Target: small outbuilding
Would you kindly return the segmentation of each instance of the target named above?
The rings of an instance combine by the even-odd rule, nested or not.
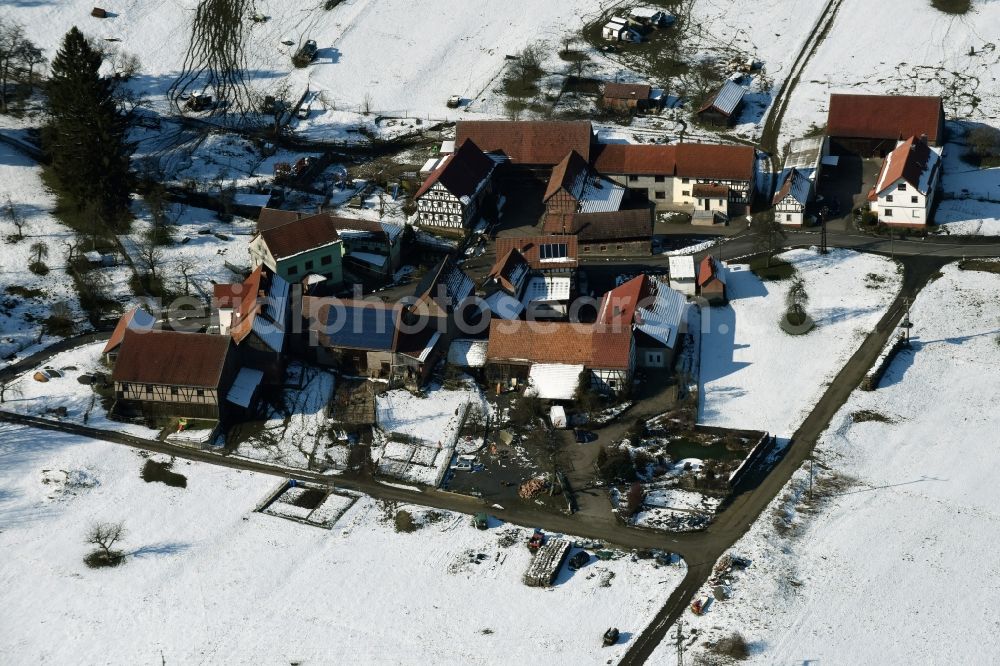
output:
[[[712,305],[725,304],[727,299],[725,268],[722,263],[711,255],[706,255],[699,265],[697,287],[699,295]]]
[[[726,82],[715,94],[710,97],[698,111],[696,115],[705,123],[723,126],[730,126],[734,124],[742,104],[746,89],[731,80]]]
[[[626,112],[640,112],[648,110],[654,105],[652,97],[653,93],[651,86],[644,84],[634,84],[609,82],[604,85],[602,97],[602,106],[607,110]]]
[[[669,286],[674,289],[688,296],[694,296],[696,293],[696,271],[694,257],[690,255],[684,255],[682,256],[673,256],[669,257]]]
[[[639,31],[632,27],[627,19],[622,17],[614,17],[602,27],[602,37],[608,41],[620,41],[638,43],[642,41],[642,36]]]

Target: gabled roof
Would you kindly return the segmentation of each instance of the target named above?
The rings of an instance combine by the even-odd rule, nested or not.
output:
[[[230,331],[230,335],[237,345],[241,344],[252,332],[273,351],[279,352],[283,351],[286,328],[286,316],[290,286],[288,282],[265,267],[260,265],[243,283],[232,285],[214,285],[216,307],[229,307],[233,309]]]
[[[603,97],[611,99],[634,99],[649,100],[652,89],[648,84],[631,84],[610,82],[605,84],[604,88]]]
[[[673,176],[676,164],[676,147],[672,145],[638,144],[600,144],[595,146],[593,167],[600,173],[607,174],[655,175]]]
[[[458,121],[456,128],[456,142],[460,145],[469,138],[483,151],[489,153],[500,152],[507,156],[513,164],[554,166],[571,151],[579,153],[585,160],[589,160],[593,131],[590,121]]]
[[[642,208],[609,212],[589,213],[578,213],[570,217],[565,226],[560,218],[546,219],[543,225],[543,231],[555,234],[564,233],[573,234],[582,242],[592,242],[620,240],[648,240],[652,238],[653,222],[653,212],[651,208]]]
[[[425,274],[414,291],[414,296],[417,301],[437,300],[443,298],[448,306],[454,308],[465,299],[471,295],[475,287],[475,283],[450,259],[446,258],[440,261],[432,270]]]
[[[710,255],[706,255],[699,264],[697,284],[700,288],[714,279],[718,279],[725,284],[725,275],[723,269],[718,260]]]
[[[631,364],[631,331],[619,332],[606,332],[596,325],[567,322],[547,322],[543,324],[521,320],[492,319],[487,354],[488,361],[505,362],[559,364],[578,364],[594,369],[628,369]]]
[[[688,279],[693,280],[696,278],[696,272],[694,258],[692,255],[679,255],[668,257],[669,277],[672,280]]]
[[[306,214],[301,212],[267,208],[263,208],[258,216],[257,227],[257,232],[268,230],[288,223],[293,222],[306,216]]]
[[[496,239],[496,248],[497,256],[503,257],[512,249],[517,249],[532,269],[546,269],[575,268],[578,264],[578,245],[576,236],[558,235],[519,238],[501,237]]]
[[[419,198],[438,182],[456,198],[472,197],[479,192],[496,167],[496,162],[484,154],[473,141],[466,139],[456,151],[447,157],[439,167],[430,174],[413,197]]]
[[[227,336],[209,334],[154,330],[144,331],[126,330],[113,373],[113,381],[120,382],[201,388],[218,388],[231,345],[231,339]]]
[[[728,117],[734,113],[746,93],[746,89],[733,81],[729,80],[699,109],[698,113],[704,112],[710,109],[714,109]]]
[[[589,165],[577,151],[570,151],[553,169],[545,192],[543,196],[543,201],[547,201],[561,189],[565,190],[576,199],[580,199],[590,173]]]
[[[755,165],[755,150],[752,146],[688,143],[676,144],[676,176],[705,179],[748,181],[753,179]]]
[[[103,350],[101,354],[107,354],[120,346],[124,337],[126,330],[139,330],[146,331],[152,329],[155,324],[155,318],[149,313],[137,306],[135,306],[121,317],[118,322]]]
[[[499,255],[486,279],[493,279],[503,290],[513,295],[518,294],[530,269],[528,262],[517,248],[512,247],[503,255]]]
[[[878,180],[869,195],[869,199],[873,200],[900,180],[903,180],[923,195],[927,195],[931,187],[931,178],[940,160],[939,154],[924,141],[911,137],[907,140],[901,143],[888,155],[883,163]]]
[[[781,187],[776,193],[773,198],[773,204],[776,204],[790,196],[798,203],[803,206],[807,205],[810,197],[812,186],[812,182],[795,167],[785,172]]]
[[[258,232],[276,260],[287,258],[333,244],[340,241],[336,226],[330,214],[326,213],[321,213],[293,221]]]
[[[648,277],[643,274],[624,283],[604,294],[598,311],[597,322],[604,327],[611,330],[630,330],[634,320],[635,313],[640,303],[650,298],[652,294],[652,286]]]
[[[919,137],[926,134],[930,142],[937,144],[944,138],[937,135],[944,119],[942,98],[935,96],[915,96],[831,94],[827,125],[827,136],[895,140],[901,140],[911,136]]]

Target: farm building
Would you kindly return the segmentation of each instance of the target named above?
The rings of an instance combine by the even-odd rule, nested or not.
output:
[[[865,158],[884,157],[902,141],[910,137],[926,136],[929,145],[942,146],[945,138],[945,116],[942,99],[936,96],[916,96],[831,94],[827,125],[827,135],[830,139],[830,150],[834,155],[855,154]]]
[[[940,183],[941,165],[940,149],[930,146],[926,140],[911,137],[900,143],[884,160],[877,180],[868,196],[872,212],[877,212],[879,222],[900,227],[921,228],[927,226]]]
[[[542,231],[553,234],[568,234],[576,236],[580,257],[601,256],[649,256],[652,252],[653,210],[648,206],[642,208],[596,213],[578,213],[567,218],[547,220]]]
[[[639,25],[654,28],[664,28],[674,24],[676,20],[674,16],[657,8],[647,7],[635,7],[629,10],[628,18],[633,22]]]
[[[648,84],[630,84],[609,82],[604,85],[601,100],[603,109],[624,112],[642,112],[655,107],[658,101],[653,99],[653,90]]]
[[[669,283],[670,287],[687,296],[696,296],[696,270],[694,257],[690,255],[669,256]]]
[[[727,303],[727,295],[725,269],[722,263],[709,254],[699,263],[697,285],[698,294],[712,306]]]
[[[724,126],[730,126],[734,124],[739,115],[746,89],[732,80],[728,81],[706,101],[696,114],[701,121],[710,124]]]
[[[424,276],[417,285],[410,300],[412,310],[416,315],[429,318],[429,325],[443,334],[446,343],[453,336],[460,318],[467,307],[471,310],[477,310],[469,301],[474,292],[475,284],[452,259],[443,259],[429,271]]]
[[[810,137],[791,141],[783,169],[778,178],[778,190],[774,196],[772,202],[775,208],[776,219],[784,225],[801,226],[807,222],[809,208],[815,197],[816,189],[827,154],[828,143],[825,137]]]
[[[243,283],[214,285],[213,301],[219,326],[219,334],[230,336],[234,342],[241,366],[263,371],[266,383],[282,384],[285,379],[287,336],[290,320],[290,284],[264,266],[258,266]]]
[[[353,274],[389,278],[401,266],[403,231],[403,226],[394,223],[360,219],[331,216],[331,220],[343,245],[343,267]]]
[[[465,140],[454,153],[444,158],[441,163],[425,180],[414,196],[417,205],[419,219],[424,225],[459,229],[473,225],[478,221],[483,201],[491,190],[491,179],[497,165],[496,161],[484,154],[472,140]]]
[[[142,331],[125,330],[112,375],[117,412],[139,413],[147,417],[187,417],[219,420],[230,410],[249,407],[261,378],[255,373],[245,374],[236,392],[229,392],[240,370],[231,339],[227,336],[157,330]]]
[[[546,172],[564,159],[569,152],[574,151],[589,162],[594,135],[591,123],[587,121],[458,121],[456,125],[456,141],[459,146],[469,139],[484,152],[504,157],[506,162],[514,167],[531,171],[542,170]]]
[[[571,217],[578,213],[592,213],[611,212],[619,210],[625,193],[624,187],[596,173],[584,158],[572,150],[552,171],[543,199],[545,206],[544,225],[569,225]]]
[[[487,291],[486,301],[495,315],[504,318],[514,318],[526,311],[534,317],[560,317],[566,314],[568,306],[576,291],[576,271],[578,264],[578,244],[575,236],[542,236],[523,238],[497,238],[497,259],[484,285]],[[513,299],[517,300],[519,305],[514,304]]]

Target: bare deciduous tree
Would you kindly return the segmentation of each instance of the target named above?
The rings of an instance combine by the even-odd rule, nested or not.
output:
[[[8,194],[0,211],[0,216],[6,221],[14,225],[17,228],[16,239],[21,240],[24,236],[23,232],[24,218],[20,215],[9,194]]]
[[[140,265],[149,275],[152,281],[157,280],[157,269],[163,264],[163,254],[159,246],[152,239],[148,239],[138,246],[139,261]]]
[[[123,522],[112,523],[108,522],[95,522],[87,531],[85,542],[98,548],[103,558],[108,562],[114,561],[120,557],[120,553],[114,550],[114,546],[125,537],[126,531]]]
[[[40,263],[49,256],[49,249],[47,244],[41,241],[33,243],[30,247],[30,251],[34,258],[34,263]]]
[[[23,394],[23,389],[17,377],[9,377],[4,379],[0,379],[0,403],[4,403],[9,395],[15,397],[19,397]]]
[[[767,266],[770,267],[775,253],[780,249],[782,242],[786,237],[786,231],[780,222],[776,219],[773,208],[754,217],[750,227],[753,236],[755,249],[765,254],[767,259]]]

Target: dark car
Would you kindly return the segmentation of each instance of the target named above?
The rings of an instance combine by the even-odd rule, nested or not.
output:
[[[568,568],[572,571],[577,571],[588,563],[590,559],[590,555],[585,551],[580,551],[571,557],[568,562]]]
[[[581,444],[593,442],[593,441],[597,440],[598,436],[597,434],[591,431],[583,430],[575,430],[574,433],[576,442]]]

